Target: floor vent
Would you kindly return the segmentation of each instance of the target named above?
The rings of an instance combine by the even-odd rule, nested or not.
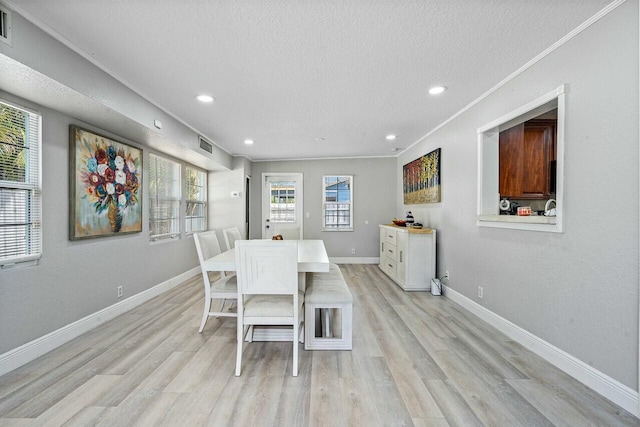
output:
[[[200,148],[207,152],[212,154],[213,150],[213,145],[207,141],[202,137],[199,137],[199,144]]]
[[[11,29],[12,31],[11,12],[2,4],[0,4],[0,40],[5,43],[11,46],[12,44]]]

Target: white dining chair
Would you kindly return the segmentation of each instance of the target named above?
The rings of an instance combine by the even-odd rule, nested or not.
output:
[[[236,376],[241,375],[242,353],[246,333],[253,325],[290,325],[292,329],[293,357],[293,376],[298,376],[298,340],[302,319],[304,296],[298,289],[297,256],[297,241],[245,240],[236,242],[236,261],[238,281],[238,307]]]
[[[228,250],[234,249],[236,240],[242,240],[242,237],[240,231],[236,226],[231,228],[223,229],[223,233],[227,249]]]
[[[302,238],[300,234],[300,227],[294,227],[276,226],[274,234],[282,236],[284,240],[298,240]]]
[[[210,274],[215,274],[204,269],[203,262],[208,259],[221,253],[219,242],[215,231],[209,231],[194,234],[194,240],[201,268],[203,278],[205,293],[205,301],[204,310],[199,332],[202,332],[209,317],[213,316],[220,317],[237,317],[237,312],[228,311],[224,311],[224,306],[227,301],[234,302],[237,298],[237,277],[234,275],[226,275],[225,272],[220,272],[220,278],[211,283]],[[221,303],[219,311],[211,311],[212,299],[220,299]]]

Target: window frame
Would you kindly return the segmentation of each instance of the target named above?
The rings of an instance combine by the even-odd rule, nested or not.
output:
[[[166,156],[154,153],[149,153],[148,164],[148,173],[149,177],[148,182],[149,188],[148,192],[149,212],[149,229],[148,233],[150,242],[170,241],[180,238],[182,231],[181,209],[182,199],[182,184],[183,178],[182,173],[183,167],[182,163],[174,160]],[[169,197],[160,198],[157,194],[152,193],[153,186],[152,181],[154,177],[152,173],[152,166],[157,169],[157,163],[154,158],[159,159],[172,164],[177,165],[178,171],[177,175],[179,182],[173,185],[178,191],[177,197],[173,195]],[[162,234],[151,234],[152,226],[152,222],[163,220],[153,216],[153,205],[158,206],[160,200],[167,201],[178,202],[177,210],[177,217],[166,218],[177,223],[177,230]],[[155,203],[151,200],[155,196]],[[156,188],[158,183],[156,175]]]
[[[27,137],[25,142],[29,152],[25,166],[25,182],[0,180],[0,189],[17,190],[28,190],[28,200],[25,207],[25,214],[29,217],[25,219],[25,224],[29,230],[27,234],[24,253],[7,256],[0,258],[0,269],[5,269],[22,266],[36,265],[43,253],[42,208],[42,116],[39,112],[0,98],[0,103],[17,110],[27,113],[28,117],[25,124]],[[34,130],[37,135],[32,135]]]
[[[208,172],[190,164],[186,164],[184,168],[184,173],[183,177],[184,181],[184,187],[185,207],[184,211],[185,217],[184,222],[185,226],[184,230],[186,235],[191,235],[198,232],[206,231],[208,226]],[[193,170],[197,174],[204,174],[204,183],[202,193],[204,197],[203,201],[188,198],[190,193],[189,190],[190,185],[187,179],[189,174],[189,170]],[[188,223],[194,216],[188,215],[189,205],[193,203],[202,205],[203,217],[202,215],[203,223],[203,228],[195,230],[188,227]],[[193,186],[197,188],[197,185]]]
[[[322,231],[331,232],[354,232],[353,204],[354,198],[354,176],[346,174],[332,174],[328,175],[323,175],[322,180],[322,212],[321,216],[322,226]],[[334,202],[327,202],[326,191],[325,185],[327,178],[348,178],[349,182],[349,202],[340,202],[337,200]],[[349,205],[349,227],[342,227],[338,224],[334,227],[327,227],[327,206],[332,204],[336,205],[345,204]]]
[[[477,130],[478,137],[477,214],[477,226],[534,231],[562,233],[564,220],[563,211],[563,189],[566,101],[566,96],[569,91],[568,85],[564,84],[551,91],[482,127]],[[534,216],[521,216],[499,215],[499,135],[500,131],[510,128],[540,115],[557,107],[556,150],[556,217]]]

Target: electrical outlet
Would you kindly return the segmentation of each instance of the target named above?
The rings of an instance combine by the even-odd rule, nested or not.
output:
[[[351,249],[351,254],[354,255],[356,254],[356,249],[354,248]]]
[[[481,300],[483,297],[483,287],[480,287],[479,285],[478,290],[478,296]]]
[[[117,297],[119,298],[123,296],[123,286],[118,286],[117,289]]]

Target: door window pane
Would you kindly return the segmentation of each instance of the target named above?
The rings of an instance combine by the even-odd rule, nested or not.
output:
[[[270,204],[269,219],[271,223],[292,223],[296,221],[296,215],[295,217],[296,207],[295,182],[287,181],[272,181],[270,184]]]

